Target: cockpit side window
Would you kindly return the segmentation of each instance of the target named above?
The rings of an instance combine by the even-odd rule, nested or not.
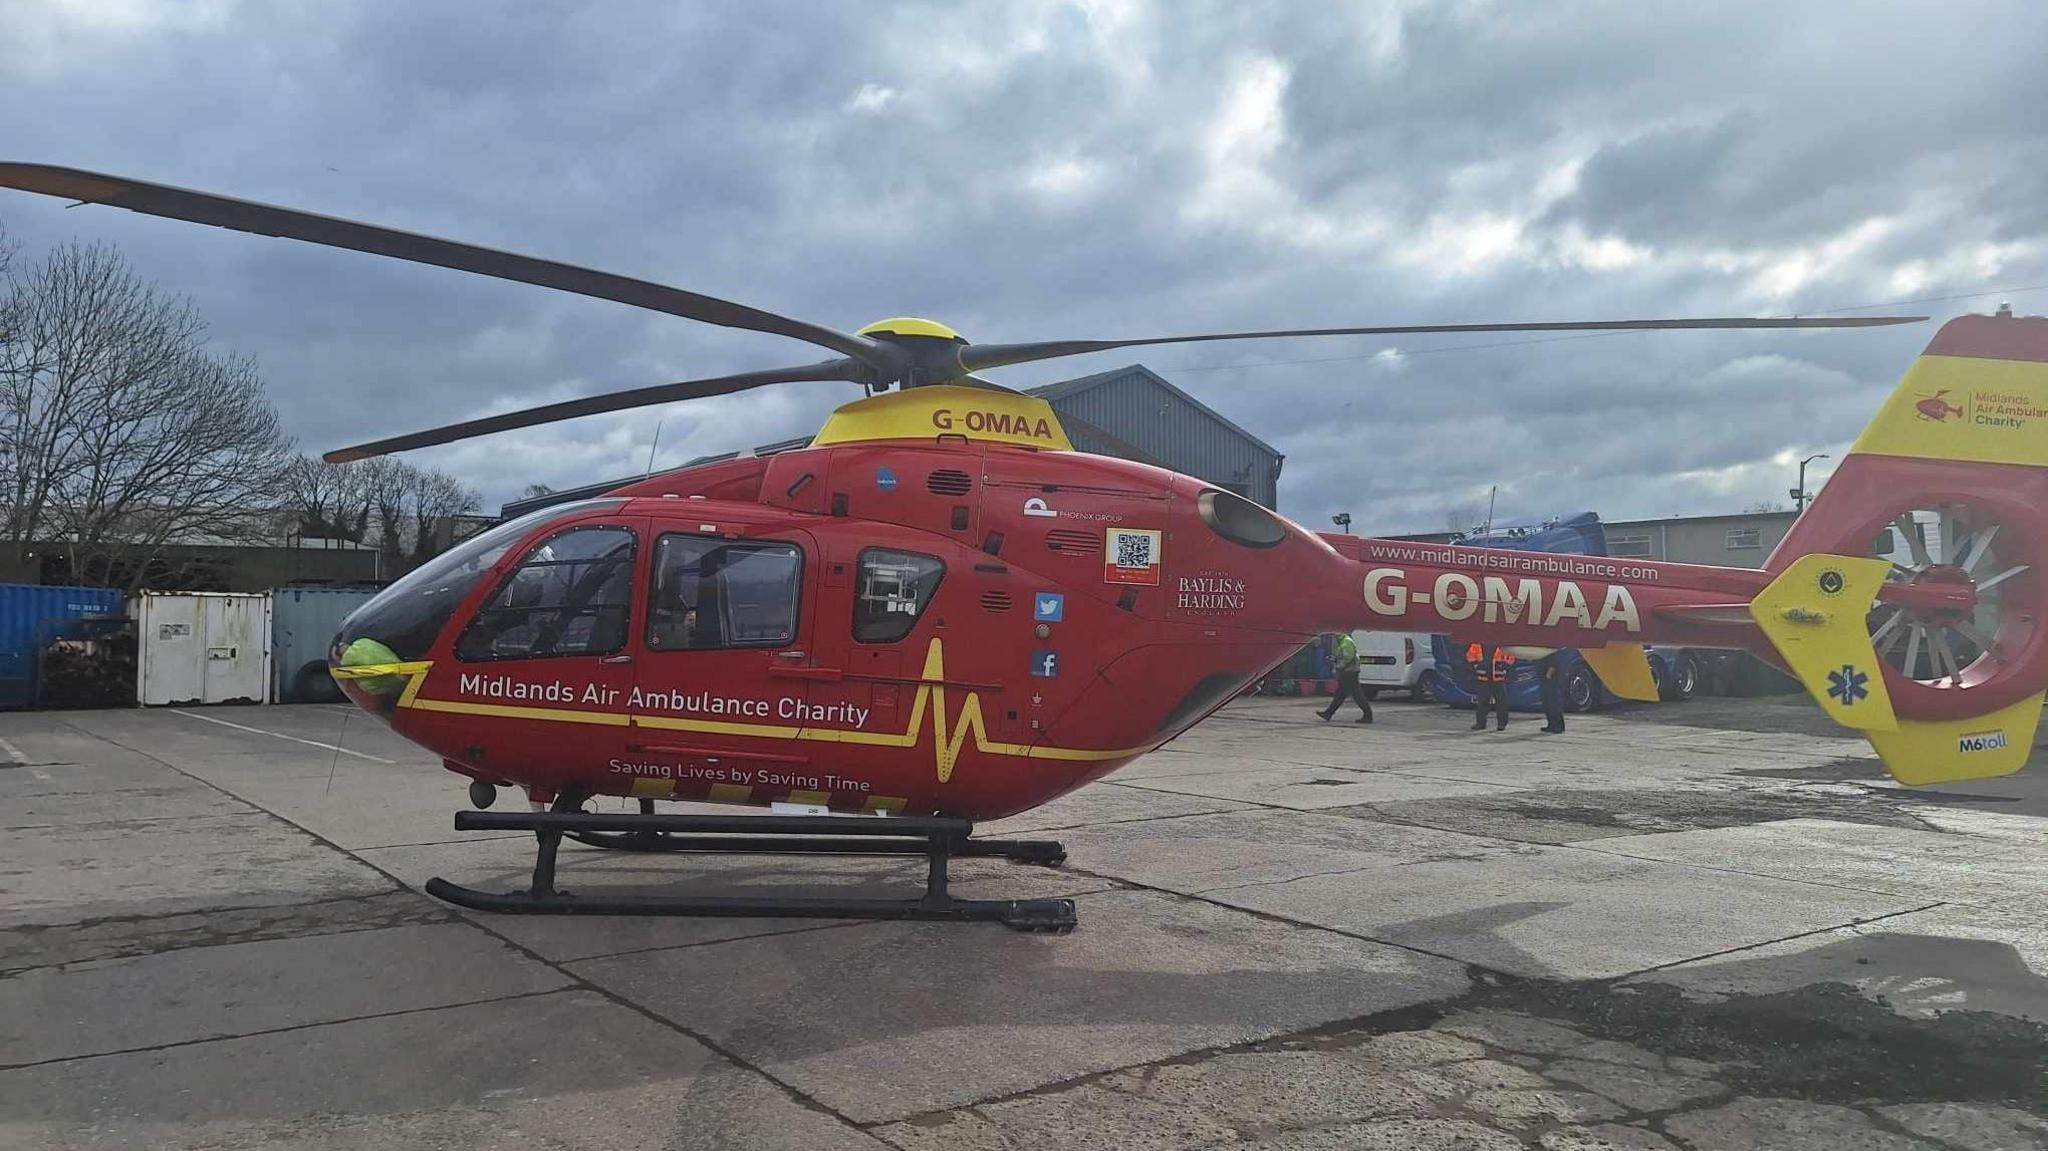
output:
[[[628,631],[636,540],[633,531],[619,526],[592,526],[567,529],[536,546],[472,620],[457,643],[457,657],[465,662],[614,654],[624,647]]]
[[[909,634],[933,597],[945,571],[943,562],[934,556],[872,547],[860,553],[853,618],[853,638],[862,643],[886,643],[899,641]]]
[[[336,652],[358,645],[378,649],[384,659],[413,660],[426,656],[461,603],[512,548],[551,521],[622,507],[625,500],[612,498],[574,502],[540,510],[472,537],[414,570],[348,616],[335,643]]]
[[[672,533],[661,536],[656,548],[653,581],[650,593],[647,644],[649,650],[662,651],[789,646],[796,633],[802,581],[802,554],[795,544],[772,541],[744,541]]]

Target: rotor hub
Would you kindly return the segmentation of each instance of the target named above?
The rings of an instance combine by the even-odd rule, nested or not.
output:
[[[858,330],[859,335],[881,339],[925,338],[936,339],[963,344],[968,342],[958,332],[943,323],[919,317],[893,317],[875,321]]]

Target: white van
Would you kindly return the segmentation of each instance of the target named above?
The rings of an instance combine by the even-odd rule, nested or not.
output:
[[[1406,691],[1411,699],[1422,698],[1418,684],[1424,674],[1435,666],[1430,633],[1414,632],[1353,631],[1352,635],[1360,656],[1360,681],[1368,698],[1376,698],[1380,691]]]

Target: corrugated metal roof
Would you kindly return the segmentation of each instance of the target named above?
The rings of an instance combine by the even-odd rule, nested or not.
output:
[[[1104,440],[1104,433],[1173,470],[1236,490],[1257,502],[1273,506],[1284,455],[1143,365],[1135,365],[1033,389],[1031,394],[1046,400],[1066,421],[1069,436],[1081,450],[1116,456],[1130,456],[1130,451]]]
[[[1142,364],[1133,364],[1117,369],[1030,389],[1028,393],[1050,401],[1064,399],[1135,374],[1141,375],[1148,381],[1168,391],[1195,410],[1277,459],[1284,459],[1284,454]]]

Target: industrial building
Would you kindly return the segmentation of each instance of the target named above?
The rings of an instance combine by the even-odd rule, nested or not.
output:
[[[1133,365],[1032,389],[1030,393],[1046,400],[1061,417],[1071,440],[1083,451],[1151,463],[1210,482],[1272,509],[1276,507],[1277,484],[1284,458],[1276,449],[1142,365]]]
[[[1789,531],[1799,513],[1788,511],[1763,511],[1721,515],[1685,516],[1603,522],[1608,555],[1672,562],[1735,567],[1761,568],[1775,547]],[[1434,532],[1399,535],[1391,538],[1429,542],[1451,542],[1457,533]]]
[[[1277,484],[1284,458],[1280,452],[1144,366],[1136,364],[1029,390],[1052,406],[1078,450],[1152,464],[1213,483],[1268,507],[1276,506]],[[641,477],[626,477],[509,502],[500,511],[508,519],[561,502],[594,496]],[[808,446],[809,436],[754,447],[751,455],[764,456]],[[672,472],[738,458],[743,453],[737,450],[691,459]]]
[[[131,583],[159,590],[249,592],[289,583],[342,584],[379,581],[387,578],[375,547],[346,541],[291,537],[262,542],[177,542],[118,554],[112,582],[124,587]],[[12,556],[0,557],[0,582],[36,585],[71,585],[83,582],[107,582],[105,570],[74,564],[72,546],[62,541],[28,544],[18,562]],[[146,567],[139,581],[134,579],[136,562]]]
[[[1614,521],[1604,523],[1608,553],[1613,556],[1707,565],[1759,568],[1790,529],[1799,514],[1788,510],[1731,514]]]

